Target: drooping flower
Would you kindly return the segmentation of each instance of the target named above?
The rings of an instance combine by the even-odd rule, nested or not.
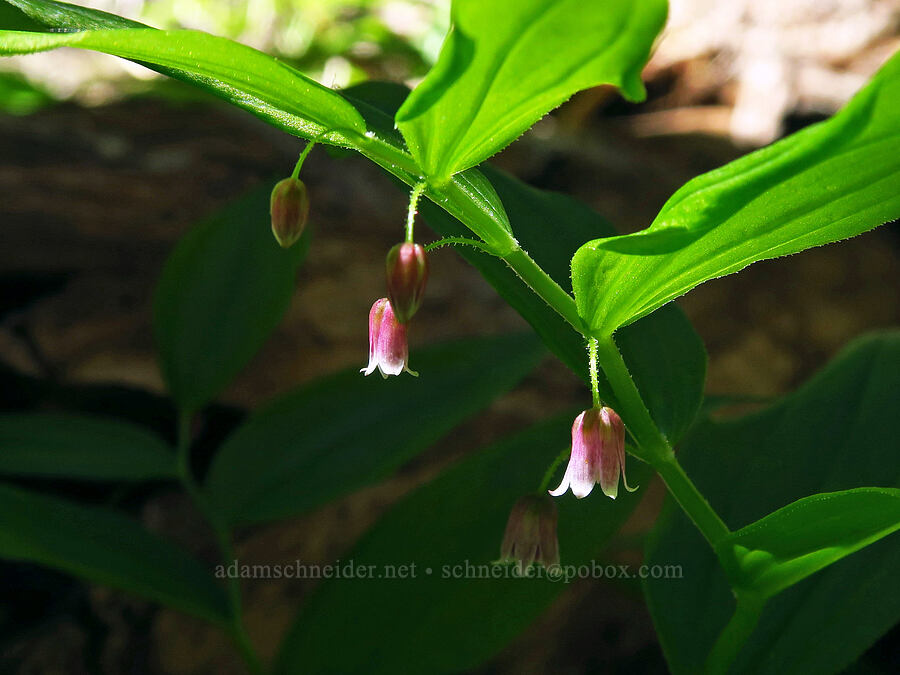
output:
[[[602,490],[609,497],[615,499],[617,495],[619,474],[621,474],[626,490],[633,491],[637,488],[629,487],[625,478],[624,425],[618,415],[610,407],[592,408],[583,412],[575,419],[572,429],[572,450],[565,474],[559,487],[548,493],[554,496],[561,496],[569,487],[577,498],[583,498],[590,494],[594,485],[599,482]]]
[[[377,368],[385,379],[389,375],[398,375],[403,372],[407,372],[415,376],[419,374],[408,368],[407,362],[408,358],[407,327],[396,320],[390,301],[386,298],[381,298],[374,303],[369,314],[369,361],[367,367],[360,370],[366,375],[371,374]]]
[[[289,248],[301,237],[307,221],[309,210],[309,201],[304,183],[295,177],[288,177],[278,182],[271,193],[270,204],[271,225],[273,233],[280,246],[284,248]]]
[[[527,567],[536,561],[548,568],[559,564],[559,551],[557,535],[557,509],[554,501],[545,495],[525,495],[514,504],[509,517],[501,546],[500,562],[517,562],[520,576]]]
[[[428,276],[428,259],[424,248],[418,244],[406,242],[394,246],[386,256],[386,270],[388,293],[395,314],[401,323],[405,323],[409,321],[421,305]]]

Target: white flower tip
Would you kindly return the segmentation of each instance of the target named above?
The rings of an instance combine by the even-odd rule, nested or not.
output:
[[[593,484],[591,482],[590,484],[578,486],[572,485],[572,491],[574,496],[579,499],[582,499],[586,497],[592,492],[593,488]]]
[[[551,496],[558,497],[564,494],[568,490],[570,483],[568,472],[566,472],[559,486],[554,490],[548,490],[548,492]]]

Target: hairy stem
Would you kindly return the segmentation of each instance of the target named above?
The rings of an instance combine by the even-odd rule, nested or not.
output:
[[[183,411],[179,415],[177,441],[177,472],[182,485],[198,509],[208,521],[214,532],[223,560],[227,564],[234,559],[233,547],[229,528],[223,524],[206,500],[193,475],[190,465],[190,429],[191,415]],[[241,595],[239,579],[228,577],[228,595],[231,613],[231,624],[228,628],[229,634],[250,672],[254,675],[260,674],[264,671],[243,624]]]
[[[553,280],[521,247],[515,237],[488,212],[469,202],[456,203],[447,187],[427,185],[422,192],[427,198],[464,224],[484,241],[485,249],[504,260],[526,285],[564,318],[580,335],[585,333],[583,322],[578,313],[574,298]],[[367,139],[364,143],[354,139],[356,150],[412,187],[418,187],[424,179],[411,157],[403,151],[380,139]]]
[[[672,495],[712,546],[729,534],[728,528],[683,470],[676,458],[668,440],[658,429],[645,405],[613,338],[609,337],[597,340],[598,358],[620,407],[620,413],[641,452],[640,457],[652,465],[663,479]]]
[[[638,456],[651,464],[661,476],[674,497],[712,545],[730,531],[681,468],[675,457],[670,443],[654,422],[612,337],[597,341],[598,360],[610,383],[620,408],[620,412],[637,444]],[[587,330],[578,312],[574,298],[550,277],[521,247],[516,239],[487,212],[473,204],[458,204],[451,199],[445,188],[429,186],[425,194],[436,204],[458,219],[484,240],[487,246],[496,251],[525,284],[568,322],[580,334],[585,335]],[[409,166],[410,156],[378,138],[378,142],[356,145],[360,152],[410,185],[417,186],[424,180],[418,171]]]
[[[594,340],[597,352],[597,357],[615,396],[619,407],[619,413],[627,422],[627,427],[642,452],[647,455],[641,457],[650,463],[653,458],[661,461],[673,452],[668,440],[656,426],[624,361],[613,338],[609,337]]]
[[[599,392],[598,363],[598,339],[591,337],[588,341],[589,367],[590,381],[593,406],[596,408],[600,407],[601,402]]]
[[[530,257],[526,251],[517,245],[513,250],[501,256],[508,265],[524,282],[528,286],[552,308],[558,312],[575,330],[582,334],[585,332],[583,323],[578,313],[574,299],[560,286]]]
[[[663,479],[670,493],[713,547],[720,541],[729,534],[729,530],[716,512],[684,471],[673,453],[661,461],[650,461],[652,465]]]
[[[465,237],[445,237],[428,244],[423,248],[428,252],[445,246],[456,245],[471,246],[489,255],[496,257],[500,257],[483,241]]]
[[[411,192],[410,197],[406,224],[405,237],[406,243],[414,243],[414,231],[415,217],[417,214],[418,202],[426,187],[426,182],[421,182],[416,184]]]
[[[296,163],[292,173],[292,178],[296,180],[299,176],[299,174],[306,159],[312,149],[316,143],[315,141],[309,141],[304,149],[301,153]]]

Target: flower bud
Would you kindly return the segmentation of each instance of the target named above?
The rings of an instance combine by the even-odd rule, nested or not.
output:
[[[271,193],[270,202],[270,208],[272,231],[279,244],[284,248],[289,248],[301,237],[307,221],[309,209],[309,203],[306,187],[302,181],[291,176],[278,182]]]
[[[388,293],[394,311],[401,324],[409,321],[421,305],[428,276],[428,262],[425,250],[421,245],[407,242],[394,246],[389,252],[386,259],[386,269]]]
[[[419,375],[408,368],[407,362],[408,358],[407,327],[397,321],[390,302],[386,297],[376,301],[371,308],[369,316],[369,361],[367,367],[359,370],[369,376],[377,367],[385,379],[389,375],[398,375],[403,372],[407,372],[415,376]]]
[[[512,508],[502,542],[500,562],[517,562],[520,576],[527,567],[536,562],[548,567],[559,565],[559,551],[557,535],[557,509],[552,499],[544,495],[528,495],[519,499]]]
[[[585,410],[575,420],[572,429],[572,446],[570,458],[563,480],[557,489],[548,493],[554,496],[561,496],[569,487],[578,499],[588,496],[592,490],[594,485],[599,482],[603,493],[615,500],[617,494],[619,474],[621,474],[626,490],[633,491],[637,488],[629,487],[625,478],[625,455],[624,448],[625,430],[621,418],[609,406]]]

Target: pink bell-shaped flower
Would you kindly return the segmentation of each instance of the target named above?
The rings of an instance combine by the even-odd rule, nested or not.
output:
[[[501,556],[499,562],[503,563],[516,562],[521,576],[532,563],[537,562],[548,568],[559,564],[559,551],[557,535],[557,509],[554,501],[545,495],[526,495],[518,500],[512,508],[505,531],[501,547]]]
[[[424,248],[418,244],[406,242],[394,246],[386,256],[386,271],[388,294],[394,311],[400,323],[407,323],[412,317],[421,305],[428,276],[428,259]]]
[[[577,498],[583,498],[590,494],[594,485],[599,482],[603,493],[613,499],[617,496],[619,473],[627,491],[638,489],[629,487],[625,479],[625,453],[624,449],[625,429],[620,417],[610,407],[599,407],[583,411],[575,420],[572,429],[572,447],[569,462],[564,476],[558,488],[549,492],[552,496],[561,496],[569,487]]]
[[[389,375],[398,375],[403,372],[407,372],[415,376],[419,374],[408,368],[407,362],[408,358],[407,327],[396,320],[390,301],[386,298],[381,298],[374,303],[369,313],[369,361],[367,367],[360,370],[366,375],[371,374],[377,368],[385,379]]]

